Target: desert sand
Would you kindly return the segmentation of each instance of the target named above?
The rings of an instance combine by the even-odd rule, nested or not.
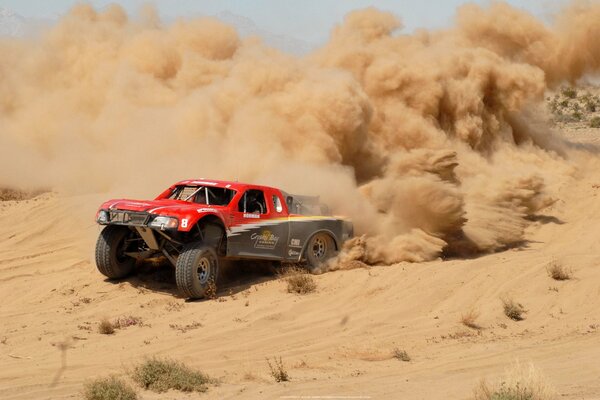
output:
[[[252,38],[240,38],[232,27],[211,18],[190,18],[165,24],[151,7],[132,17],[116,4],[99,10],[78,4],[38,38],[0,40],[0,187],[44,192],[29,199],[0,201],[0,399],[80,399],[84,382],[113,374],[130,381],[128,372],[147,357],[168,357],[203,371],[219,382],[202,394],[139,392],[142,399],[312,398],[433,399],[468,399],[483,378],[493,383],[515,364],[534,365],[561,399],[600,398],[600,243],[599,129],[591,127],[600,115],[600,97],[567,87],[600,72],[600,4],[570,1],[549,23],[500,1],[484,6],[469,4],[459,7],[451,27],[403,33],[400,17],[372,8],[354,11],[333,27],[327,44],[302,58],[284,54]],[[216,299],[189,302],[178,296],[171,269],[146,266],[136,275],[117,282],[105,280],[94,265],[94,245],[100,229],[93,219],[99,203],[112,197],[152,197],[177,180],[202,177],[246,181],[280,187],[291,193],[320,195],[336,214],[353,218],[356,234],[328,272],[314,276],[316,292],[302,295],[288,293],[285,279],[262,266],[230,267],[221,281]],[[504,315],[502,300],[509,298],[523,305],[525,319],[515,322]],[[276,384],[266,363],[280,357],[291,380]],[[137,321],[109,336],[98,332],[102,319]],[[571,273],[571,280],[553,281],[546,268],[558,264]],[[478,327],[466,327],[460,320],[471,312]],[[411,361],[394,358],[395,351],[406,351]]]
[[[598,240],[600,221],[600,178],[595,169],[581,170],[557,189],[558,200],[527,228],[524,243],[511,249],[474,258],[389,265],[330,272],[315,277],[317,292],[301,296],[287,293],[285,282],[273,275],[253,273],[247,267],[221,286],[217,299],[192,302],[180,298],[166,269],[159,274],[149,272],[118,282],[107,281],[97,272],[93,260],[94,241],[100,229],[92,220],[97,205],[106,195],[69,196],[47,193],[30,200],[0,202],[0,340],[0,397],[4,399],[49,399],[78,398],[85,380],[110,374],[124,375],[139,361],[154,355],[178,359],[221,380],[206,393],[196,395],[141,393],[142,398],[279,398],[283,396],[365,396],[390,399],[468,398],[481,378],[496,379],[516,361],[535,364],[564,399],[591,399],[600,396],[600,313],[598,299],[600,292],[600,246]],[[124,315],[142,318],[143,325],[126,327],[113,335],[98,334],[98,324],[103,317],[114,319]],[[527,308],[524,321],[514,322],[504,316],[500,298],[509,295]],[[288,383],[275,383],[269,374],[266,358],[281,357],[292,379]],[[545,268],[554,260],[573,270],[573,279],[560,282],[550,279]],[[592,146],[599,141],[597,130],[577,129],[564,134]],[[479,313],[480,332],[461,325],[460,316],[473,309]],[[396,347],[409,353],[411,362],[398,361],[391,354]]]

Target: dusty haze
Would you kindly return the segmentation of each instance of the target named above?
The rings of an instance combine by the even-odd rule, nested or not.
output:
[[[48,187],[77,194],[110,191],[129,196],[153,196],[175,180],[194,177],[233,179],[280,186],[289,191],[320,195],[337,213],[351,216],[360,235],[349,246],[342,259],[379,263],[431,260],[443,255],[497,250],[520,240],[528,218],[553,202],[552,189],[575,171],[568,160],[578,156],[551,135],[543,123],[528,117],[547,89],[600,69],[600,4],[577,1],[563,11],[551,27],[501,2],[485,8],[470,4],[458,9],[455,28],[404,35],[398,17],[372,8],[351,13],[333,30],[329,43],[306,58],[295,58],[264,46],[258,39],[241,40],[233,28],[213,19],[183,20],[164,26],[150,7],[132,19],[117,5],[100,12],[86,5],[75,6],[60,22],[36,41],[2,39],[0,50],[0,185],[30,188]]]

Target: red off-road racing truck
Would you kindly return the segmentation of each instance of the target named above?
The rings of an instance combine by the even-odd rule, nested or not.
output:
[[[201,298],[216,285],[220,259],[250,259],[302,263],[310,270],[318,269],[322,263],[335,255],[345,241],[353,236],[353,226],[350,221],[328,215],[326,207],[318,203],[317,197],[291,195],[274,188],[242,183],[199,179],[181,181],[170,187],[153,200],[137,200],[117,199],[104,202],[97,211],[96,222],[105,226],[97,240],[95,255],[98,270],[109,279],[123,278],[133,271],[136,261],[163,256],[175,267],[176,283],[182,294],[189,298]]]

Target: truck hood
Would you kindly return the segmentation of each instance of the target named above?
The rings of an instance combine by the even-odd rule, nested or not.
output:
[[[114,199],[101,204],[100,209],[111,210],[119,210],[139,212],[147,212],[158,215],[177,215],[183,213],[209,211],[213,210],[216,211],[223,208],[220,206],[206,205],[178,200],[163,199],[155,200]]]

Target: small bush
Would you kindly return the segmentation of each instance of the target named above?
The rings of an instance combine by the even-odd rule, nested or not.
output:
[[[572,120],[577,122],[582,120],[583,117],[581,113],[582,112],[576,111],[572,113],[571,116]]]
[[[562,265],[555,261],[552,261],[547,268],[547,272],[550,277],[555,280],[561,281],[568,280],[572,278],[572,272],[563,267]]]
[[[316,291],[316,284],[312,276],[305,272],[296,270],[295,272],[291,272],[289,276],[286,278],[287,284],[287,290],[289,293],[306,294]]]
[[[515,321],[520,321],[524,319],[523,314],[527,312],[522,304],[519,303],[510,298],[506,298],[502,299],[504,313],[507,317]]]
[[[556,395],[553,389],[547,383],[541,374],[531,365],[527,368],[523,368],[517,363],[511,370],[507,372],[505,377],[498,383],[490,385],[483,379],[474,391],[474,400],[551,400],[556,399]]]
[[[570,87],[564,87],[561,92],[563,96],[569,98],[569,99],[573,99],[577,98],[577,92],[574,88]]]
[[[396,348],[393,352],[393,357],[401,361],[407,362],[411,361],[411,358],[405,350],[403,350]]]
[[[585,110],[588,112],[596,112],[597,108],[596,103],[593,98],[589,95],[587,95],[584,99]]]
[[[137,366],[133,371],[132,378],[142,387],[160,393],[173,389],[185,392],[204,392],[208,389],[207,384],[211,383],[211,379],[203,373],[188,367],[182,363],[173,360],[152,358]]]
[[[121,316],[116,319],[115,320],[112,324],[115,329],[123,329],[129,327],[129,326],[142,325],[142,319],[138,317],[132,316]]]
[[[482,328],[477,322],[477,318],[479,317],[479,313],[475,310],[471,310],[467,313],[462,315],[461,316],[460,322],[464,325],[470,328],[478,330],[481,330]]]
[[[169,324],[170,328],[177,330],[178,330],[183,333],[186,333],[187,331],[199,328],[203,326],[200,322],[192,322],[194,323],[184,325],[174,324]]]
[[[596,116],[590,120],[590,127],[593,128],[600,128],[600,117]]]
[[[136,400],[138,397],[134,389],[117,377],[112,376],[107,378],[99,379],[86,383],[84,387],[83,395],[86,400]]]
[[[116,333],[115,332],[115,328],[111,322],[106,318],[101,320],[98,330],[99,330],[99,333],[108,335]]]
[[[458,332],[448,334],[447,336],[442,335],[441,337],[444,339],[447,337],[447,338],[457,340],[468,338],[471,338],[481,334],[481,333],[482,332],[478,331],[477,335],[471,331],[456,331]]]
[[[268,358],[266,360],[269,367],[271,376],[273,377],[276,382],[285,382],[291,380],[282,362],[281,356],[278,360],[274,356],[272,365]]]

